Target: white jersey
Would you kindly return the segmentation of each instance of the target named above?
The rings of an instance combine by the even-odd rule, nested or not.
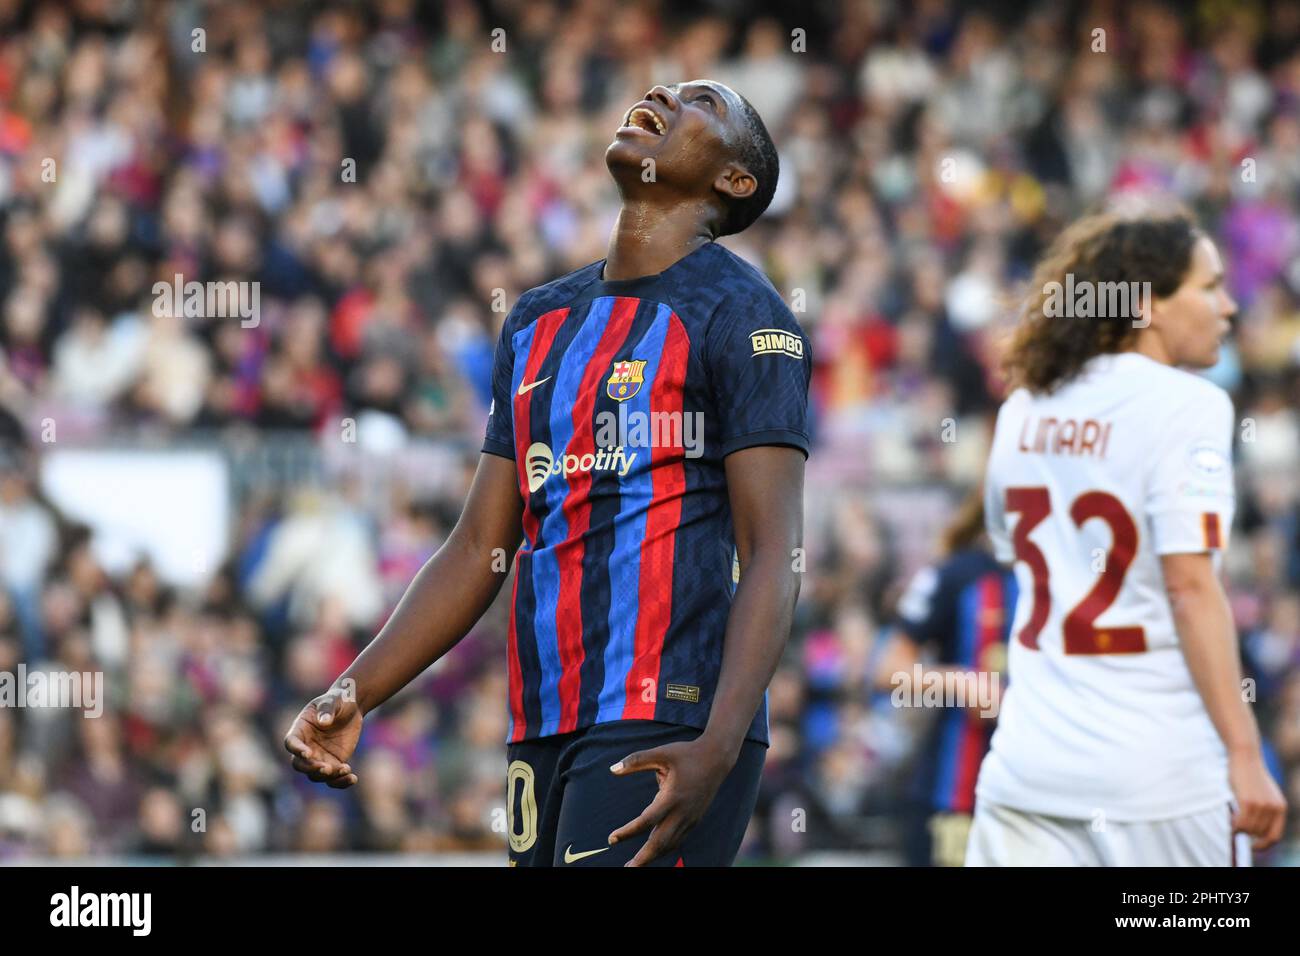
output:
[[[1229,802],[1226,754],[1186,666],[1164,585],[1160,555],[1224,550],[1234,511],[1232,464],[1233,407],[1226,393],[1209,381],[1131,352],[1094,357],[1077,378],[1049,396],[1016,390],[999,410],[986,481],[987,524],[997,558],[1014,563],[1019,592],[1008,660],[1008,684],[990,751],[980,770],[976,799],[1051,816],[1121,821],[1159,820],[1206,811]]]

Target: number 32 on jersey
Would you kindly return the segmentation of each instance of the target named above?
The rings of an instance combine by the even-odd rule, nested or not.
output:
[[[1065,654],[1096,654],[1141,653],[1147,649],[1144,629],[1140,626],[1096,627],[1096,619],[1116,600],[1137,550],[1138,534],[1135,522],[1120,500],[1109,493],[1094,490],[1083,493],[1070,504],[1069,514],[1076,527],[1081,528],[1089,521],[1102,520],[1109,526],[1112,542],[1102,572],[1091,590],[1066,616],[1063,627],[1063,646]],[[1026,647],[1038,650],[1038,637],[1049,616],[1051,607],[1050,572],[1043,552],[1030,539],[1031,532],[1052,513],[1052,504],[1047,487],[1010,487],[1006,491],[1006,511],[1020,514],[1012,538],[1015,557],[1030,569],[1033,579],[1031,614],[1016,639]]]

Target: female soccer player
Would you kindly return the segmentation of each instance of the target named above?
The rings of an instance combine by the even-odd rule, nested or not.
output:
[[[727,865],[734,859],[753,809],[767,742],[765,691],[787,638],[797,593],[810,354],[794,318],[766,277],[713,240],[749,227],[769,205],[778,177],[777,153],[760,118],[744,99],[720,83],[701,80],[653,89],[629,109],[605,156],[623,200],[606,258],[522,295],[504,324],[494,357],[493,396],[480,463],[461,518],[446,543],[418,574],[382,632],[328,691],[304,707],[284,741],[297,769],[336,788],[358,782],[349,763],[366,715],[453,647],[489,607],[518,548],[509,630],[508,814],[512,865]]]
[[[1064,232],[1036,271],[1030,305],[1010,349],[1006,365],[1015,389],[999,411],[986,479],[987,526],[998,558],[1015,564],[1020,593],[1009,654],[1009,679],[991,749],[980,770],[967,865],[1226,865],[1242,862],[1233,833],[1251,834],[1258,849],[1277,841],[1284,827],[1284,799],[1262,760],[1258,728],[1243,694],[1236,633],[1215,563],[1227,544],[1234,509],[1232,402],[1220,388],[1190,371],[1215,365],[1234,310],[1216,247],[1187,215],[1175,212],[1137,217],[1106,214],[1083,219]]]

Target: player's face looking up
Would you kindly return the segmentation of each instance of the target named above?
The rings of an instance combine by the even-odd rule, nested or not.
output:
[[[1169,364],[1207,369],[1217,363],[1220,345],[1230,330],[1230,319],[1237,307],[1225,286],[1223,265],[1218,250],[1209,238],[1202,236],[1195,242],[1188,271],[1179,287],[1170,295],[1153,301],[1149,326],[1140,333],[1137,349]]]
[[[742,137],[747,135],[744,106],[738,94],[722,84],[704,79],[669,86],[654,86],[643,100],[629,107],[606,153],[606,163],[625,198],[670,202],[701,200],[718,205],[745,198],[758,190],[757,178],[736,159]]]

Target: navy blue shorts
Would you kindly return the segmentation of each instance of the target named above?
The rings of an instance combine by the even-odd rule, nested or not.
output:
[[[509,764],[507,783],[510,866],[623,866],[648,840],[649,830],[609,848],[608,834],[639,816],[658,793],[657,777],[653,770],[615,777],[608,768],[631,753],[699,737],[700,729],[645,720],[627,720],[600,724],[579,731],[510,744],[507,749]],[[656,866],[730,866],[735,859],[754,809],[767,746],[757,741],[745,740],[737,760],[702,819],[687,833],[678,849],[652,862]]]

